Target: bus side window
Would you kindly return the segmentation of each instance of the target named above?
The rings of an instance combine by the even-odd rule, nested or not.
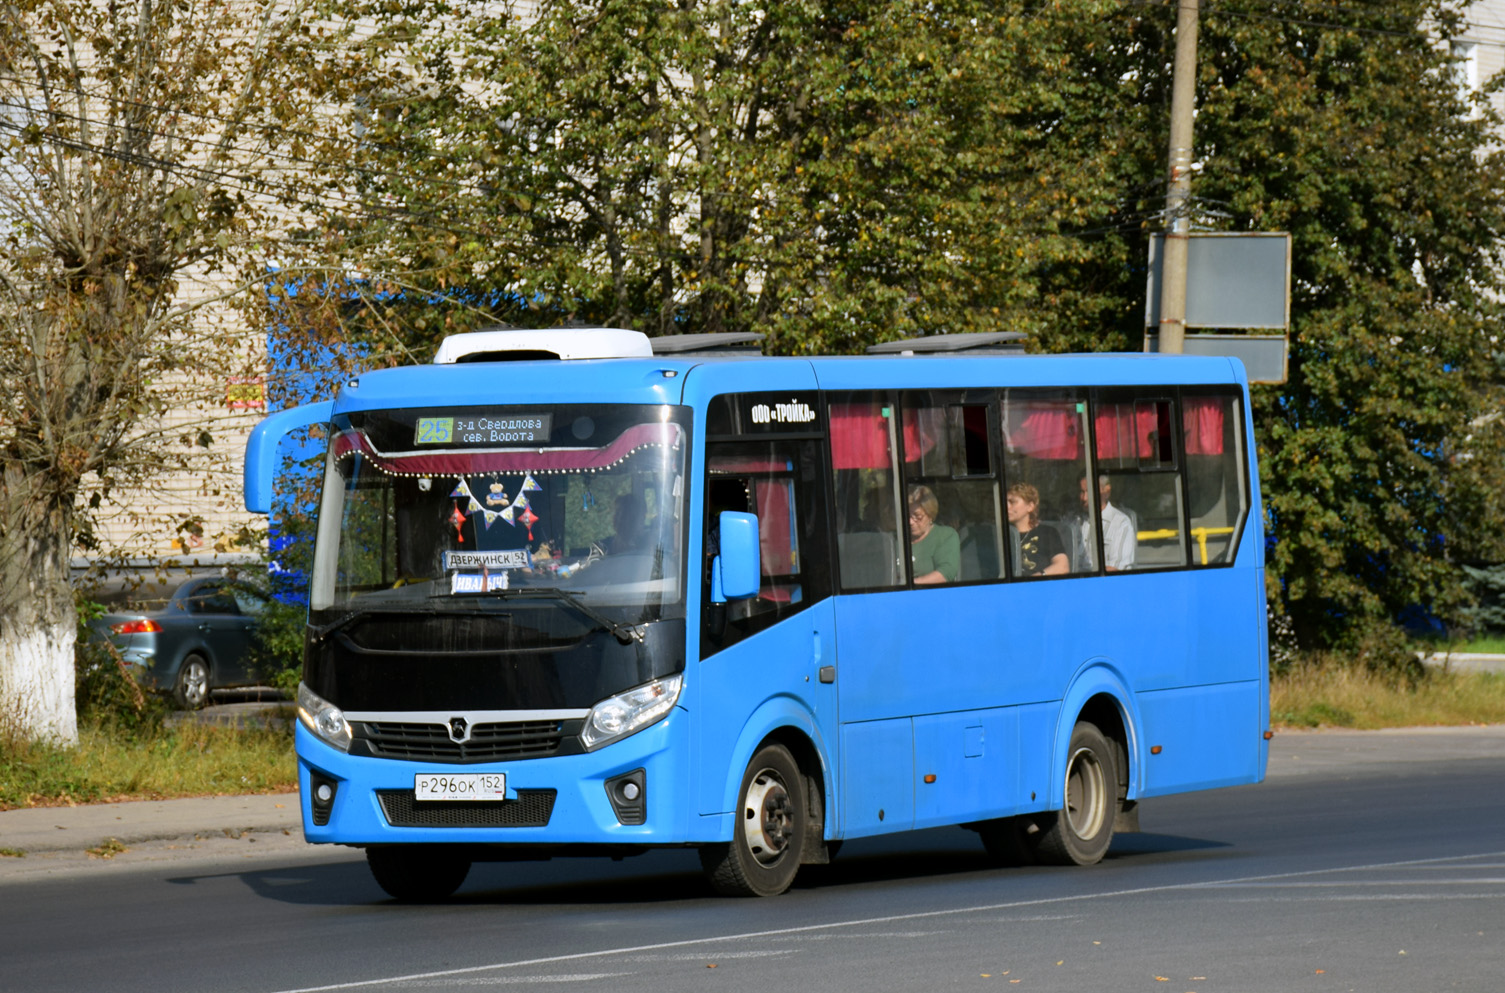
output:
[[[1018,577],[1054,576],[1096,570],[1099,541],[1095,502],[1090,493],[1084,506],[1082,480],[1088,475],[1086,402],[1077,390],[1025,389],[1003,390],[999,410],[1006,446],[1004,473],[1006,506],[1033,507],[1027,514],[1009,520],[1010,575]],[[1016,498],[1015,504],[1008,504],[1009,495]]]
[[[1241,396],[1231,391],[1218,393],[1184,390],[1182,398],[1182,420],[1185,445],[1188,510],[1193,566],[1230,564],[1238,536],[1248,512],[1248,504]]]
[[[916,582],[925,574],[941,573],[943,583],[999,580],[1003,574],[1002,544],[1005,539],[1002,497],[994,461],[994,447],[987,402],[967,402],[967,397],[928,392],[906,393],[903,416],[904,486],[907,508],[912,511],[916,496],[924,503],[934,501],[936,512],[927,532],[917,538],[913,523],[906,530]],[[954,545],[955,559],[945,548]]]
[[[1108,483],[1113,506],[1128,515],[1134,522],[1133,569],[1186,566],[1187,542],[1181,472],[1178,423],[1174,415],[1175,404],[1164,389],[1137,388],[1132,390],[1105,390],[1095,399],[1093,421],[1097,476]]]
[[[896,411],[891,397],[881,393],[833,394],[828,408],[831,460],[834,475],[837,545],[841,589],[848,590],[890,588],[904,584],[907,573],[903,557],[906,553],[896,451]]]

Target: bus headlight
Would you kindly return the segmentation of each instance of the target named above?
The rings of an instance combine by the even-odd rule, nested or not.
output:
[[[580,733],[580,739],[586,750],[591,750],[634,733],[662,719],[676,704],[681,691],[683,675],[677,674],[658,679],[599,702],[592,709]]]
[[[348,751],[351,743],[351,729],[341,710],[316,694],[304,684],[300,683],[297,691],[298,717],[307,729],[325,742],[342,751]]]

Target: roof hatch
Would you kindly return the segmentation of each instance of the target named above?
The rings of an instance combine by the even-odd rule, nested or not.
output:
[[[648,337],[638,331],[609,328],[492,329],[447,336],[441,343],[433,360],[434,364],[442,364],[559,359],[564,360],[602,358],[651,357],[653,353]]]

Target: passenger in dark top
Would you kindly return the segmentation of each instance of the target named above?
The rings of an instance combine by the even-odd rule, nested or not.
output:
[[[1018,558],[1015,567],[1016,575],[1031,576],[1067,574],[1070,570],[1069,560],[1057,531],[1051,527],[1041,527],[1038,514],[1039,494],[1037,488],[1029,484],[1019,483],[1010,486],[1007,495],[1007,514],[1009,522],[1019,533]]]

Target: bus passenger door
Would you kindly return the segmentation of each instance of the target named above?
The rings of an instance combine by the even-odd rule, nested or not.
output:
[[[821,786],[820,797],[831,797],[837,747],[834,625],[819,447],[809,431],[797,438],[781,438],[777,430],[758,431],[751,409],[767,410],[773,401],[762,394],[729,394],[713,398],[708,418],[703,531],[704,552],[698,681],[698,810],[707,816],[727,814],[728,783],[741,778],[749,749],[774,729],[804,738],[811,747],[791,749]],[[758,517],[761,579],[758,594],[745,600],[711,603],[710,566],[719,548],[719,517],[724,510],[751,513]],[[778,404],[797,405],[800,394],[778,394]]]

